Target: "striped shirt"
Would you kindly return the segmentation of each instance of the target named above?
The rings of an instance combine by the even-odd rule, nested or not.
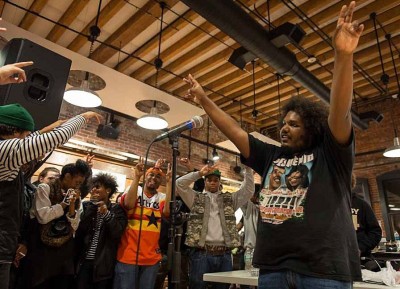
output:
[[[82,116],[79,115],[65,122],[65,123],[49,132],[41,134],[38,130],[27,137],[22,139],[18,138],[0,140],[0,181],[12,181],[17,177],[20,167],[25,164],[55,149],[58,145],[66,143],[86,122],[86,119]]]
[[[111,215],[110,211],[107,211],[106,214],[102,214],[99,212],[97,212],[96,222],[95,226],[95,230],[92,239],[90,246],[87,252],[86,259],[89,260],[93,260],[95,259],[96,251],[98,244],[101,226],[102,226],[104,221],[110,219]]]

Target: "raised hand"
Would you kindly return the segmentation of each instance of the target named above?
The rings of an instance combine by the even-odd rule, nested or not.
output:
[[[339,15],[335,32],[333,36],[333,44],[336,52],[344,54],[352,54],[355,50],[358,44],[361,35],[364,28],[364,24],[359,24],[358,21],[352,21],[353,14],[355,6],[355,1],[353,1],[348,5],[343,5]]]
[[[27,62],[22,62],[10,64],[0,67],[0,85],[10,84],[15,83],[21,83],[26,81],[27,80],[25,72],[22,68],[28,66],[32,65],[33,64],[32,60]]]
[[[87,112],[81,114],[81,116],[83,116],[86,120],[88,123],[91,119],[95,119],[99,125],[103,119],[103,118],[100,114],[90,111]]]
[[[166,164],[166,159],[158,159],[155,164],[154,167],[157,168],[161,168],[164,164],[165,162]]]
[[[171,163],[168,163],[167,171],[166,176],[166,182],[169,182],[171,180],[172,172],[172,168]]]
[[[179,158],[179,162],[181,165],[186,167],[188,171],[193,171],[194,168],[192,164],[191,163],[189,158]]]
[[[204,176],[212,172],[217,169],[217,166],[215,165],[212,166],[206,165],[200,170],[200,175],[203,176]]]
[[[140,179],[140,178],[144,173],[144,164],[142,159],[140,156],[138,164],[133,168],[133,173],[134,177],[138,178],[136,179]]]
[[[90,152],[90,154],[89,152],[86,156],[86,160],[85,160],[89,167],[92,168],[93,166],[93,160],[95,157],[95,155]]]
[[[204,90],[200,84],[197,81],[190,73],[186,78],[183,79],[184,81],[190,85],[190,87],[187,92],[185,96],[185,97],[194,101],[199,104],[201,104],[201,101],[203,97],[206,97],[205,91]]]

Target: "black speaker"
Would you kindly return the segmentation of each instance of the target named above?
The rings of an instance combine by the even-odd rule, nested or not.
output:
[[[252,61],[257,58],[254,54],[250,52],[243,47],[236,48],[228,60],[231,63],[237,67],[242,70],[245,68],[246,64]]]
[[[40,129],[58,120],[60,110],[71,64],[71,60],[37,44],[27,39],[15,38],[8,42],[1,53],[0,66],[8,64],[26,61],[34,61],[33,65],[24,68],[27,76],[27,82],[19,84],[13,84],[0,86],[0,105],[15,103],[19,103],[31,113],[35,121],[36,129]]]

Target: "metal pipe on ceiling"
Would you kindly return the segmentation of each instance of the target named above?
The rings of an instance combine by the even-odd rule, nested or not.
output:
[[[232,38],[249,51],[261,59],[274,69],[280,74],[289,76],[298,82],[307,89],[326,103],[329,104],[330,94],[330,90],[318,79],[310,72],[298,62],[295,55],[285,47],[278,48],[269,41],[269,33],[257,22],[249,15],[231,0],[204,0],[200,1],[194,0],[183,0],[181,1]],[[361,129],[368,129],[368,124],[361,120],[356,112],[352,110],[351,112],[354,125]]]

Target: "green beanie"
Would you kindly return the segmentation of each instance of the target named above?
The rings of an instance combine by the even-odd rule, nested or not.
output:
[[[209,176],[214,175],[218,177],[219,178],[221,178],[221,172],[217,169],[213,171],[208,173],[208,174],[205,175],[205,179],[206,178]]]
[[[8,105],[0,106],[0,124],[3,124],[29,131],[33,132],[35,126],[34,121],[30,113],[23,107],[19,104],[10,104]]]

